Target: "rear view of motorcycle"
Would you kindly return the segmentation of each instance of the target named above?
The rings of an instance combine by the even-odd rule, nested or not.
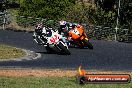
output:
[[[43,26],[42,31],[42,33],[39,38],[41,40],[38,40],[43,42],[41,42],[44,47],[46,48],[48,54],[49,53],[54,53],[66,55],[70,55],[71,54],[68,47],[66,41],[65,43],[65,38],[62,38],[64,37],[57,32],[59,31],[53,31],[52,28],[44,28]],[[34,39],[37,44],[39,42],[35,40],[38,39],[35,34],[38,34],[36,33],[35,32],[33,36],[35,36]]]

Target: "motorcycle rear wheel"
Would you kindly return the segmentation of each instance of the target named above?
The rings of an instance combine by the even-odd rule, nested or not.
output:
[[[93,49],[93,45],[87,40],[83,40],[84,44],[90,49]]]

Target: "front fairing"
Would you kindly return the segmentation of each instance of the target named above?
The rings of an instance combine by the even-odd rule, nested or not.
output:
[[[46,37],[48,45],[49,44],[57,44],[55,43],[59,42],[60,36],[57,32],[52,32],[52,35],[50,37]]]

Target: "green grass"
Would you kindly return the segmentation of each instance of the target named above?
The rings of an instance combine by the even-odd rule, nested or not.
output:
[[[26,53],[20,49],[13,47],[1,44],[0,45],[0,60],[11,59],[12,58],[16,58],[26,55]]]
[[[90,84],[80,85],[76,83],[76,81],[75,77],[68,77],[70,78],[66,77],[40,77],[42,78],[36,77],[13,77],[15,78],[11,77],[0,77],[0,88],[132,88],[132,83],[126,84]]]

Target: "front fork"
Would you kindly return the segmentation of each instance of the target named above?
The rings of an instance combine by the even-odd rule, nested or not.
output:
[[[68,48],[69,42],[68,42],[66,37],[62,37],[60,41],[62,44]]]
[[[34,32],[33,37],[34,41],[38,44],[43,44],[44,42],[38,34],[37,36]]]
[[[60,44],[64,46],[68,49],[68,47],[63,41],[59,41],[58,44],[55,45],[55,46],[58,50],[60,52],[62,51],[62,47],[61,49]]]

